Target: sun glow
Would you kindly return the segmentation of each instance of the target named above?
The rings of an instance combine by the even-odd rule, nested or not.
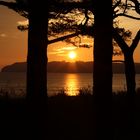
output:
[[[68,56],[70,56],[68,57],[72,59],[76,58],[76,53],[74,51],[70,51],[72,52],[69,52]]]

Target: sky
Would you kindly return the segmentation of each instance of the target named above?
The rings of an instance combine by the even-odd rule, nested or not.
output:
[[[0,7],[0,70],[3,66],[7,65],[12,64],[16,62],[22,62],[26,61],[27,51],[27,43],[28,33],[27,31],[23,32],[22,32],[17,29],[17,25],[22,22],[26,22],[26,19],[18,15],[18,14],[11,10],[5,7],[1,6]],[[93,47],[89,48],[79,48],[75,47],[71,44],[69,44],[63,41],[64,42],[60,42],[54,43],[48,46],[48,60],[51,61],[93,61]],[[140,26],[140,20],[138,21],[132,20],[128,20],[128,18],[120,18],[120,22],[119,20],[120,26],[122,26],[126,28],[126,29],[130,29],[132,32],[132,39],[133,39]],[[140,43],[139,43],[135,51],[134,57],[135,61],[136,62],[140,62]],[[88,45],[93,46],[93,40],[92,38],[88,38],[86,36],[82,37],[81,43],[86,44],[90,44]],[[69,54],[72,50],[75,54],[75,58],[70,58]],[[123,59],[122,55],[120,58],[120,56],[118,57],[113,58],[116,59]],[[79,42],[79,38],[76,38],[75,41]]]

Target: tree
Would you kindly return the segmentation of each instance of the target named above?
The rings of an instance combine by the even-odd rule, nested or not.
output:
[[[15,0],[17,1],[13,2],[0,1],[0,4],[6,6],[11,9],[12,9],[17,12],[21,15],[29,19],[28,36],[28,47],[27,66],[27,99],[34,102],[42,102],[42,100],[46,100],[47,96],[47,89],[46,84],[47,86],[46,79],[46,75],[47,69],[46,71],[47,65],[47,55],[46,57],[47,49],[47,44],[48,20],[48,10],[46,9],[47,7],[47,0],[45,3],[43,0],[39,2],[35,2],[31,0],[23,1],[25,0]],[[38,9],[39,7],[39,11]]]
[[[125,41],[121,35],[114,29],[113,32],[113,36],[115,40],[121,49],[124,55],[125,72],[127,87],[127,92],[129,97],[130,95],[130,98],[135,95],[136,90],[135,75],[135,67],[133,58],[133,54],[135,49],[136,48],[140,38],[139,31],[138,32],[132,43],[130,47],[125,43]],[[115,3],[122,9],[122,12],[119,12],[119,10],[116,11],[114,15],[114,19],[119,16],[123,16],[137,20],[140,20],[140,18],[136,17],[132,15],[127,14],[130,9],[135,8],[134,10],[139,14],[140,13],[139,2],[136,0],[126,0],[124,3],[119,0]],[[114,5],[114,11],[116,7]],[[135,5],[132,4],[134,3]]]
[[[33,138],[41,139],[45,139],[47,135],[46,134],[46,129],[47,123],[46,125],[47,117],[47,89],[46,85],[47,85],[46,81],[47,75],[47,54],[46,56],[47,50],[47,41],[48,21],[48,8],[47,10],[48,1],[41,0],[38,2],[33,0],[29,0],[28,3],[29,20],[28,41],[28,45],[27,66],[27,97],[29,114],[29,118],[30,126],[32,131],[31,136],[36,136]]]
[[[27,67],[27,93],[28,109],[27,107],[28,113],[28,131],[31,137],[31,139],[44,139],[46,136],[46,123],[47,117],[46,119],[47,111],[47,89],[46,85],[47,85],[46,81],[47,56],[46,57],[47,45],[47,41],[48,21],[48,16],[47,1],[42,0],[38,2],[37,1],[29,0],[27,1],[17,0],[16,3],[12,2],[5,2],[1,1],[2,4],[9,7],[9,8],[13,9],[17,12],[26,17],[27,17],[27,10],[28,12],[29,25],[28,36],[28,46]]]
[[[30,100],[35,100],[39,101],[41,98],[41,101],[47,97],[46,84],[47,86],[46,79],[46,75],[47,55],[46,57],[47,49],[47,39],[48,21],[47,16],[48,16],[46,8],[46,3],[45,3],[42,1],[38,2],[34,2],[31,0],[29,2],[29,21],[28,40],[28,47],[27,66],[27,98]],[[39,11],[36,9],[40,8],[40,10]]]
[[[134,51],[137,46],[138,43],[140,39],[140,29],[137,33],[132,43],[129,47],[122,38],[116,31],[115,29],[113,30],[114,38],[120,47],[123,52],[124,56],[125,73],[126,78],[127,90],[127,96],[126,100],[127,106],[129,110],[128,115],[128,120],[129,120],[128,124],[131,132],[133,132],[134,131],[134,127],[135,123],[134,122],[135,104],[136,87],[135,78],[135,66],[133,56]]]
[[[135,66],[133,56],[134,51],[137,46],[140,39],[140,31],[138,31],[131,45],[129,46],[131,47],[128,46],[122,38],[117,32],[114,28],[113,32],[114,34],[114,38],[118,44],[122,51],[124,55],[125,72],[126,76],[127,88],[127,92],[129,96],[134,96],[136,87],[135,78]]]
[[[103,137],[110,140],[112,139],[112,126],[111,128],[112,112],[111,108],[112,106],[112,55],[113,51],[112,40],[112,32],[113,20],[112,15],[113,17],[112,6],[112,0],[108,1],[102,1],[102,5],[101,6],[100,1],[96,0],[96,2],[94,8],[94,79],[94,88],[96,112],[96,124],[97,122],[96,131],[96,135],[97,135],[96,139],[103,139]],[[101,8],[103,12],[105,13],[101,13]]]

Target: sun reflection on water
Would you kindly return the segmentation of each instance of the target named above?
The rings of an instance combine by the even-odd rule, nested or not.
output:
[[[79,94],[78,87],[78,76],[75,74],[68,74],[65,79],[66,79],[65,83],[66,81],[66,88],[67,86],[66,93],[69,97],[70,96],[77,96]]]

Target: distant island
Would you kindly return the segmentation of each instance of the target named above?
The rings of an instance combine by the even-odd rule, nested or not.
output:
[[[92,73],[93,71],[93,62],[91,61],[85,62],[81,61],[73,62],[57,61],[51,61],[53,62],[48,62],[48,66],[47,71],[49,73]],[[26,72],[27,67],[27,63],[25,62],[17,62],[19,63],[15,63],[11,65],[8,65],[2,68],[1,72]],[[124,64],[122,63],[113,63],[113,73],[124,73]],[[140,73],[140,63],[135,63],[136,69],[136,73]]]

